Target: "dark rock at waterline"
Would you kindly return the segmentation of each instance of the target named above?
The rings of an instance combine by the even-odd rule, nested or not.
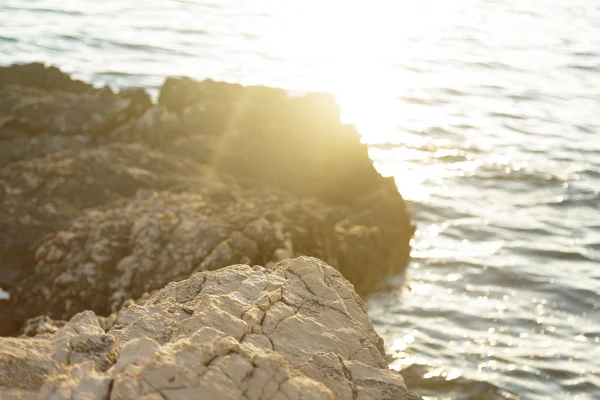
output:
[[[158,105],[151,105],[142,89],[126,90],[116,93],[107,88],[75,90],[82,85],[60,78],[55,83],[24,78],[39,66],[0,68],[0,215],[0,287],[12,293],[9,302],[0,301],[1,334],[14,334],[27,318],[45,313],[62,320],[88,308],[103,315],[119,307],[124,300],[159,288],[172,281],[186,278],[193,272],[216,269],[239,262],[266,264],[297,255],[316,255],[341,271],[362,294],[374,289],[382,278],[405,269],[413,230],[404,203],[393,182],[377,174],[354,127],[339,124],[339,111],[332,97],[320,93],[291,98],[283,90],[186,79],[168,79],[162,89]]]
[[[35,87],[47,90],[58,90],[66,92],[81,93],[91,89],[91,85],[78,80],[74,80],[68,75],[53,66],[47,66],[41,63],[30,63],[22,65],[0,66],[0,87],[11,84],[15,84],[27,87]]]

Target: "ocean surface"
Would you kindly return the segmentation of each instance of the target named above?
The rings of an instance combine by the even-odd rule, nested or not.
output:
[[[178,75],[280,87],[301,91],[326,90],[336,94],[346,121],[356,123],[381,174],[394,176],[418,227],[406,280],[391,281],[389,289],[368,298],[369,312],[386,343],[391,367],[402,371],[409,386],[431,399],[600,399],[600,75],[600,2],[593,0],[319,0],[113,0],[0,0],[0,64],[42,60],[99,85],[148,87],[155,93],[166,76]]]

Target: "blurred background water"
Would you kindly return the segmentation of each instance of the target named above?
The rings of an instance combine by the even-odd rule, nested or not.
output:
[[[401,283],[368,299],[369,312],[386,343],[391,367],[403,371],[409,387],[433,399],[600,399],[600,66],[600,3],[592,0],[369,0],[145,0],[94,1],[90,0],[0,0],[0,64],[41,60],[60,67],[78,78],[115,87],[144,86],[155,92],[166,76],[181,75],[302,90],[327,90],[337,95],[345,120],[358,126],[380,172],[395,177],[418,226],[405,290]]]

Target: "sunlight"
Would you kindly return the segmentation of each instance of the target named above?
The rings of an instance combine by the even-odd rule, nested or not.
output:
[[[418,91],[423,84],[418,72],[406,67],[411,59],[422,57],[422,48],[413,40],[424,35],[442,19],[446,17],[445,10],[456,3],[439,0],[428,0],[416,3],[412,1],[376,1],[309,0],[302,2],[277,2],[273,0],[267,0],[270,12],[277,14],[277,22],[270,25],[264,35],[269,41],[269,52],[279,54],[283,59],[302,60],[308,73],[307,82],[290,82],[290,86],[301,86],[310,90],[322,90],[335,94],[342,113],[342,122],[356,125],[363,138],[363,142],[371,144],[409,143],[409,137],[399,138],[398,121],[418,112],[413,105],[400,101],[399,95]],[[393,171],[382,171],[376,155],[372,155],[378,169],[382,174],[402,180],[403,195],[410,199],[422,199],[431,195],[422,188],[423,178],[408,180],[410,176],[414,177],[407,164],[395,157]],[[431,123],[435,116],[427,115],[426,120]]]
[[[448,2],[440,0],[430,0],[418,3],[404,0],[393,2],[380,0],[370,1],[359,0],[350,2],[339,0],[308,0],[303,2],[279,3],[279,10],[283,15],[280,30],[273,39],[278,45],[286,47],[297,59],[305,60],[314,67],[313,84],[336,95],[343,110],[345,121],[358,124],[367,137],[373,126],[377,132],[387,123],[389,130],[391,123],[388,117],[397,114],[396,96],[412,86],[410,81],[416,79],[415,73],[398,68],[414,55],[415,47],[409,44],[412,38],[423,35],[441,18]]]

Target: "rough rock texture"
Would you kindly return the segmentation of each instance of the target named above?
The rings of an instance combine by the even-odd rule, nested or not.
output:
[[[139,188],[158,190],[193,181],[202,168],[198,165],[148,150],[139,145],[121,145],[117,144],[78,151],[59,152],[46,157],[20,161],[0,169],[0,287],[12,292],[27,287],[22,280],[42,283],[48,279],[45,275],[30,275],[34,270],[36,249],[43,241],[44,237],[68,227],[73,219],[80,215],[83,209],[101,205],[120,198],[133,196]],[[25,314],[21,309],[27,302],[36,300],[28,294],[22,305],[14,295],[4,311],[2,310],[4,301],[0,301],[0,333],[8,332],[21,324],[25,318],[50,311],[44,306]],[[57,296],[55,301],[65,301]],[[81,306],[77,311],[84,311]]]
[[[366,265],[377,261],[373,255],[384,254],[386,250],[377,241],[378,230],[370,231],[360,225],[353,225],[338,216],[339,209],[325,206],[313,199],[294,200],[284,193],[264,190],[249,191],[232,184],[214,184],[214,179],[208,179],[191,193],[189,188],[178,191],[138,191],[136,198],[114,202],[108,207],[91,210],[75,220],[68,229],[60,231],[43,242],[35,253],[34,278],[25,280],[12,294],[12,317],[17,321],[36,316],[41,308],[54,318],[66,319],[75,313],[87,309],[106,315],[115,310],[128,298],[139,298],[143,293],[158,289],[168,282],[184,279],[197,271],[212,270],[236,263],[265,264],[300,254],[306,254],[332,260],[348,259],[337,265],[339,269],[360,281]]]
[[[186,280],[169,284],[146,300],[121,311],[114,325],[105,332],[92,312],[81,313],[55,332],[26,339],[0,338],[0,395],[27,398],[154,399],[204,398],[208,399],[355,400],[380,399],[399,400],[411,398],[400,374],[386,368],[382,340],[375,332],[361,300],[339,272],[316,259],[300,258],[285,261],[270,269],[257,266],[237,265],[210,272],[199,273]]]
[[[18,85],[0,86],[0,149],[0,166],[22,159],[36,157],[67,149],[78,149],[89,145],[103,135],[107,135],[121,125],[143,113],[148,106],[146,100],[126,92],[127,97],[115,94],[110,88],[90,89],[82,93],[74,93],[66,91],[49,91],[34,87],[25,87]]]
[[[340,124],[338,107],[331,96],[314,93],[292,98],[283,90],[186,79],[167,79],[156,105],[142,89],[124,89],[117,93],[108,88],[95,88],[71,79],[56,69],[38,64],[0,68],[0,287],[10,293],[10,300],[0,300],[0,335],[22,333],[26,319],[42,314],[64,321],[87,308],[105,317],[131,298],[136,300],[174,280],[186,279],[195,272],[220,268],[235,263],[271,264],[291,256],[309,255],[321,258],[340,271],[362,295],[372,290],[388,275],[402,271],[408,260],[413,230],[404,202],[392,180],[378,176],[354,127]],[[40,329],[50,332],[53,328],[44,322]],[[38,329],[29,325],[27,333]]]

